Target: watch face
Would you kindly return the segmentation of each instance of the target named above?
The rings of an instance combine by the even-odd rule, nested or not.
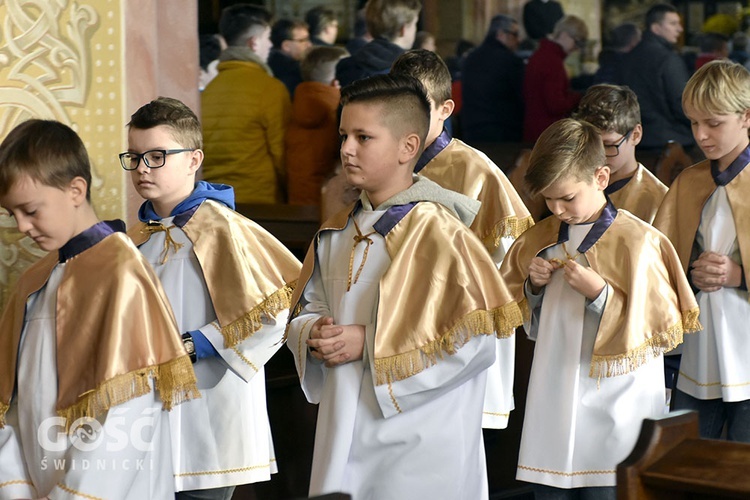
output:
[[[191,340],[186,340],[185,342],[184,340],[184,345],[188,354],[191,355],[195,353],[195,349],[194,342]]]

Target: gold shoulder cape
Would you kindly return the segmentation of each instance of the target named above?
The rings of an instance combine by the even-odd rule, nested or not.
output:
[[[497,249],[503,237],[517,237],[534,224],[532,217],[511,183],[499,168],[493,168],[488,164],[490,160],[477,150],[456,139],[452,139],[449,144],[418,172],[446,189],[458,192],[481,202],[481,208],[470,228],[480,239],[491,254]]]
[[[233,347],[254,334],[262,325],[261,320],[264,314],[272,318],[281,311],[289,308],[291,296],[300,270],[300,263],[278,240],[257,224],[219,203],[209,200],[203,202],[182,229],[193,244],[193,250],[202,269],[211,300],[219,322],[226,347]],[[151,237],[144,222],[139,222],[127,232],[138,247]]]
[[[57,344],[58,394],[56,409],[59,416],[66,418],[67,425],[82,417],[95,418],[113,407],[150,392],[149,377],[153,377],[164,408],[168,410],[185,400],[200,397],[191,363],[186,353],[168,302],[151,267],[124,233],[114,233],[67,261],[57,293],[57,313],[55,321]],[[28,298],[44,286],[58,261],[58,252],[53,252],[38,261],[23,274],[11,297],[0,322],[0,427],[4,426],[4,416],[9,407],[15,383],[17,358]]]
[[[672,242],[679,256],[684,271],[687,272],[693,246],[701,219],[703,207],[717,187],[711,173],[710,161],[706,160],[687,169],[680,173],[670,188],[654,221],[654,226],[666,235]],[[750,225],[750,168],[746,167],[725,186],[727,197],[732,210],[742,263],[750,263],[750,232],[746,230]],[[750,284],[750,265],[744,265],[745,281]]]
[[[613,223],[585,254],[591,268],[601,276],[612,288],[613,292],[607,299],[594,346],[590,375],[595,378],[614,376],[631,372],[660,353],[671,351],[683,341],[683,334],[702,329],[698,320],[698,307],[693,293],[681,268],[677,254],[667,238],[650,226],[627,212],[618,211]],[[557,244],[561,221],[552,215],[540,222],[518,238],[510,249],[501,266],[500,271],[515,299],[528,315],[528,307],[524,294],[524,286],[531,260],[545,249]]]
[[[648,223],[652,223],[662,201],[668,190],[668,188],[653,174],[640,164],[638,168],[630,180],[620,189],[608,195],[613,204],[618,208],[627,210],[640,219]]]
[[[377,385],[408,378],[439,362],[446,355],[452,355],[474,336],[495,334],[501,338],[510,337],[523,320],[520,310],[501,280],[494,264],[479,240],[447,209],[437,203],[419,201],[384,237],[391,264],[380,282],[374,360]],[[292,301],[295,306],[290,322],[302,309],[301,299],[305,286],[312,275],[316,260],[316,252],[321,233],[345,229],[353,212],[351,207],[333,217],[322,226],[307,254],[300,276],[300,285],[295,291]]]

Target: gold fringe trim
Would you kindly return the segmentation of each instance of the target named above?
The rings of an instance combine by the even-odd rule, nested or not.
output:
[[[2,402],[0,402],[0,428],[4,428],[6,423],[5,416],[9,409],[9,406]]]
[[[271,318],[275,317],[279,312],[290,307],[292,295],[297,282],[296,279],[275,292],[240,318],[221,328],[221,332],[224,338],[224,343],[226,348],[230,348],[234,347],[251,336],[262,327],[262,320],[263,316]]]
[[[66,419],[66,431],[70,432],[70,425],[81,417],[96,418],[111,408],[146,394],[150,392],[149,379],[153,378],[165,411],[169,411],[175,406],[189,400],[200,398],[200,394],[197,388],[196,379],[189,356],[184,355],[162,364],[147,367],[114,377],[101,383],[97,388],[80,395],[77,402],[70,406],[57,411],[58,415]]]
[[[520,219],[514,215],[505,218],[498,222],[482,239],[483,243],[494,252],[500,246],[501,238],[508,237],[516,238],[535,224],[532,216],[525,217]]]
[[[495,335],[499,338],[509,338],[513,333],[515,328],[523,323],[523,315],[517,304],[512,302],[490,311],[484,310],[474,311],[464,316],[449,330],[438,338],[416,349],[400,354],[380,359],[375,358],[376,385],[381,385],[395,381],[400,381],[417,374],[434,365],[446,355],[453,355],[461,347],[474,337],[481,335]]]
[[[696,308],[682,313],[682,318],[674,325],[665,331],[655,335],[636,349],[620,355],[606,356],[593,355],[589,374],[591,378],[612,377],[626,374],[632,372],[661,354],[671,351],[683,342],[683,335],[701,330],[702,327],[698,319],[700,310]]]

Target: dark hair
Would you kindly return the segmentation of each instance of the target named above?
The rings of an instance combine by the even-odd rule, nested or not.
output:
[[[308,24],[311,36],[316,37],[331,23],[337,20],[335,12],[331,9],[322,5],[312,8],[306,13],[305,18],[306,23]]]
[[[85,146],[74,130],[61,122],[50,120],[31,119],[16,126],[6,137],[0,145],[0,195],[5,195],[21,177],[26,176],[40,184],[61,189],[65,188],[75,177],[82,177],[87,183],[86,199],[90,201],[91,165]]]
[[[207,70],[208,65],[219,57],[221,52],[221,45],[219,40],[215,34],[204,34],[199,36],[199,56],[200,66],[203,70]]]
[[[127,125],[128,129],[135,129],[146,130],[163,125],[172,130],[173,137],[182,147],[198,149],[202,149],[202,132],[200,123],[195,113],[186,105],[177,99],[166,97],[160,97],[142,106],[131,116],[131,120]]]
[[[276,49],[280,49],[282,44],[284,41],[293,39],[293,30],[301,28],[307,29],[307,24],[301,21],[289,19],[279,19],[272,27],[270,37],[273,45]]]
[[[667,13],[678,13],[677,9],[673,6],[669,4],[662,3],[654,5],[648,10],[646,14],[645,23],[646,29],[650,29],[652,25],[661,23],[664,19]]]
[[[308,51],[300,63],[300,69],[303,81],[313,81],[328,84],[335,78],[335,68],[337,63],[340,59],[348,56],[349,54],[347,50],[341,47],[333,46],[317,46]]]
[[[415,49],[404,53],[398,57],[391,67],[390,74],[395,75],[406,75],[411,76],[419,80],[427,91],[434,104],[439,105],[443,104],[446,100],[451,99],[452,81],[450,72],[444,61],[436,53],[423,49]]]
[[[720,33],[710,32],[708,33],[700,34],[700,51],[704,53],[709,53],[718,52],[727,45],[729,40],[728,37]]]
[[[358,103],[378,104],[383,106],[383,118],[386,125],[396,137],[401,137],[407,134],[416,133],[420,138],[420,145],[423,149],[430,123],[430,106],[425,89],[419,80],[407,75],[377,75],[356,81],[341,90],[341,107],[351,104]]]
[[[518,24],[516,20],[512,17],[500,14],[495,16],[491,19],[490,24],[488,31],[487,36],[494,38],[501,32],[507,32],[511,30],[513,26]]]
[[[616,50],[622,50],[629,46],[637,39],[641,36],[641,29],[634,23],[623,23],[613,28],[609,34],[609,43],[610,47]]]
[[[636,95],[629,87],[606,84],[599,84],[591,87],[586,91],[573,117],[577,119],[587,121],[599,129],[601,133],[614,132],[624,135],[633,130],[635,126],[641,122],[639,102]]]
[[[248,39],[253,35],[252,30],[256,27],[265,27],[269,26],[271,15],[265,8],[249,4],[236,4],[223,9],[222,11],[219,23],[219,31],[226,42],[228,46],[242,46],[246,44]]]

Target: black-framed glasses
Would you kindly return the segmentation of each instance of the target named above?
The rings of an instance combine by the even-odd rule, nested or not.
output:
[[[626,133],[616,144],[604,145],[605,156],[609,158],[619,156],[619,149],[629,137],[633,131],[632,129]]]
[[[168,155],[195,151],[195,148],[185,148],[183,149],[171,149],[167,150],[161,149],[150,150],[143,153],[128,152],[120,153],[119,157],[122,168],[127,171],[132,171],[137,169],[142,158],[147,168],[159,168],[164,166]]]

